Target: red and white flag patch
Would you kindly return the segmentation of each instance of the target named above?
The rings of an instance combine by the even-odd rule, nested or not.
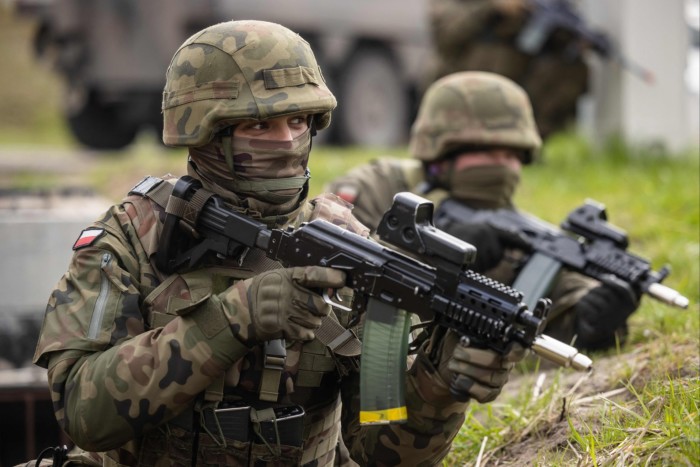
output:
[[[342,185],[337,188],[335,194],[342,199],[349,203],[353,204],[357,198],[358,193],[358,189],[354,186],[350,185]]]
[[[74,250],[88,246],[92,245],[105,231],[104,229],[94,228],[90,228],[82,231],[79,237],[74,244],[72,248]]]

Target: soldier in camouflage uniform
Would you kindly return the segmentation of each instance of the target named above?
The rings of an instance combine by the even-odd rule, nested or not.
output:
[[[462,423],[467,402],[457,402],[450,394],[447,383],[457,375],[459,395],[483,402],[496,398],[514,363],[525,355],[520,347],[504,356],[463,346],[452,333],[438,343],[428,339],[411,361],[405,389],[408,421],[400,425],[360,425],[359,420],[359,357],[361,325],[348,329],[353,316],[331,308],[316,291],[345,286],[345,274],[324,267],[282,268],[256,250],[235,258],[208,257],[201,266],[169,275],[158,269],[156,260],[165,212],[169,212],[173,179],[148,177],[79,236],[69,268],[50,297],[34,361],[47,369],[57,419],[76,445],[88,451],[102,453],[103,465],[400,465],[435,465],[447,454]],[[349,204],[330,194],[308,201],[308,161],[312,134],[328,126],[336,101],[326,85],[310,48],[301,37],[280,25],[257,21],[232,21],[208,27],[189,38],[175,54],[167,71],[163,102],[165,144],[189,148],[188,173],[241,212],[274,227],[294,226],[321,217],[362,236],[369,231],[351,215]]]
[[[529,95],[533,105],[535,118],[541,137],[546,138],[554,132],[562,130],[576,118],[577,99],[587,92],[589,84],[588,67],[583,57],[584,44],[567,31],[556,31],[539,54],[531,55],[519,49],[516,42],[528,19],[531,3],[527,0],[431,0],[429,4],[430,23],[436,55],[436,63],[429,82],[454,72],[463,71],[488,71],[504,75],[521,85]]]
[[[458,72],[440,79],[427,90],[412,128],[410,144],[411,159],[383,158],[357,168],[331,182],[325,189],[354,204],[353,214],[374,231],[397,191],[412,191],[431,200],[438,206],[446,200],[452,200],[478,210],[514,209],[513,196],[520,179],[521,165],[530,163],[537,154],[541,145],[527,95],[520,86],[503,76],[486,72]],[[549,297],[553,300],[545,332],[551,336],[566,343],[574,342],[578,348],[593,350],[614,346],[617,340],[625,335],[627,318],[638,307],[639,295],[626,284],[611,278],[609,283],[604,284],[571,271],[562,271],[554,283]],[[513,243],[499,237],[499,233],[486,224],[469,223],[468,219],[458,219],[446,212],[445,222],[436,221],[439,228],[476,246],[477,256],[473,269],[504,283],[512,284],[527,257],[525,251],[512,247]]]

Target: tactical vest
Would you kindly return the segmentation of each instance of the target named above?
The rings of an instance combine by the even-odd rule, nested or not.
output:
[[[360,329],[347,329],[350,317],[334,312],[324,320],[313,341],[288,343],[281,339],[267,342],[254,348],[205,391],[194,405],[166,424],[146,434],[140,442],[136,463],[146,466],[157,465],[322,465],[333,464],[340,434],[340,415],[339,386],[342,377],[358,369],[361,343],[356,336]],[[194,270],[160,277],[161,283],[144,299],[145,319],[150,328],[161,327],[214,294],[222,292],[235,281],[249,278],[264,271],[282,267],[259,250],[252,250],[238,258],[216,260]],[[176,180],[147,177],[132,189],[127,200],[133,205],[142,224],[158,223],[158,238],[163,227],[158,213],[188,212],[189,222],[194,225],[199,212],[208,198],[200,197],[188,206],[182,206],[182,199],[169,196]],[[152,262],[156,254],[157,242],[151,239],[151,245],[143,245]],[[306,215],[307,221],[317,217],[322,209],[317,206]],[[184,287],[190,291],[190,300],[184,300],[176,293]],[[105,457],[105,465],[125,465],[124,461]]]

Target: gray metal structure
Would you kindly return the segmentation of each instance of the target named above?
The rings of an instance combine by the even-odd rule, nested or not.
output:
[[[55,190],[1,190],[0,195],[0,254],[3,260],[0,269],[0,402],[0,419],[5,421],[0,426],[0,466],[13,465],[32,459],[44,448],[69,442],[68,438],[59,428],[54,415],[45,370],[32,365],[31,361],[49,296],[61,276],[65,273],[72,255],[71,247],[81,232],[109,207],[109,202],[87,190],[74,188]]]
[[[66,189],[57,191],[27,191],[9,190],[0,192],[0,254],[3,260],[0,270],[0,294],[3,298],[0,304],[0,368],[30,366],[35,343],[49,296],[59,279],[66,272],[72,253],[71,247],[81,231],[92,223],[110,205],[106,200],[82,189]]]
[[[330,130],[319,134],[320,140],[346,144],[361,144],[388,146],[405,143],[420,91],[421,74],[430,55],[426,0],[322,0],[236,0],[148,0],[15,0],[17,13],[36,16],[38,23],[35,44],[36,56],[49,60],[55,71],[63,77],[66,87],[64,110],[68,125],[79,142],[94,149],[119,149],[129,145],[143,128],[155,128],[159,134],[162,127],[160,104],[166,67],[178,46],[190,35],[208,25],[231,19],[254,19],[278,22],[299,33],[311,43],[331,89],[340,101]]]

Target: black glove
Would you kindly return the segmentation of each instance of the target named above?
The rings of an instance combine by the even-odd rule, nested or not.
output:
[[[469,267],[479,273],[483,273],[497,266],[503,258],[504,252],[504,248],[498,232],[496,229],[485,223],[473,223],[469,224],[456,224],[449,228],[448,233],[475,246],[477,250],[475,262]]]
[[[638,308],[640,300],[640,293],[629,284],[613,276],[608,276],[601,281],[601,285],[592,289],[575,305],[574,309],[576,316],[576,331],[577,335],[576,346],[581,349],[596,350],[610,347],[615,344],[616,331],[624,328],[628,317]]]

